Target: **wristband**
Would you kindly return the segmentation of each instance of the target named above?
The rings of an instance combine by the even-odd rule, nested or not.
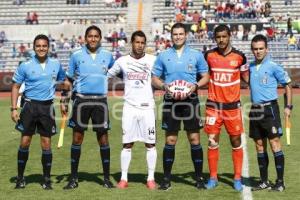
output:
[[[17,110],[17,108],[12,108],[11,106],[10,110],[11,112],[15,110]]]

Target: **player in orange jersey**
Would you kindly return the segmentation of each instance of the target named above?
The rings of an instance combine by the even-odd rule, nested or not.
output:
[[[210,173],[210,178],[206,186],[207,189],[215,188],[218,184],[217,171],[219,156],[219,142],[221,126],[224,124],[227,132],[229,135],[232,148],[232,156],[234,168],[234,189],[238,191],[242,190],[241,174],[243,159],[243,148],[241,142],[241,134],[244,133],[240,105],[240,83],[242,78],[246,81],[248,81],[248,70],[244,67],[246,63],[246,58],[244,54],[230,45],[230,29],[225,25],[220,25],[214,29],[214,37],[218,47],[208,51],[205,55],[206,60],[209,66],[210,80],[208,90],[208,97],[206,105],[206,117],[204,130],[208,135],[208,161]]]

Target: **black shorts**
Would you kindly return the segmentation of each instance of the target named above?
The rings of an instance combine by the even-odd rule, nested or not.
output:
[[[106,97],[92,98],[84,98],[76,96],[73,102],[72,116],[70,120],[68,126],[72,128],[73,128],[74,131],[82,133],[88,128],[89,119],[93,120],[92,121],[93,131],[94,131],[98,133],[107,133],[107,130],[109,130],[109,114],[108,110],[107,99]]]
[[[200,105],[199,100],[197,94],[193,94],[185,100],[179,101],[172,99],[167,93],[164,97],[163,114],[162,125],[162,129],[166,130],[168,132],[178,132],[181,128],[181,121],[183,121],[184,126],[184,130],[188,131],[192,130],[199,131],[203,126],[200,115]]]
[[[283,133],[281,123],[279,107],[277,101],[271,101],[262,105],[264,104],[256,105],[252,105],[249,115],[249,136],[254,139],[262,139],[268,137],[266,138],[272,139],[276,137],[281,137]]]
[[[21,111],[20,115],[20,119],[16,125],[16,129],[20,131],[23,135],[27,135],[30,136],[36,133],[36,132],[45,137],[50,137],[56,134],[55,112],[52,101],[53,100],[45,101],[26,100]]]

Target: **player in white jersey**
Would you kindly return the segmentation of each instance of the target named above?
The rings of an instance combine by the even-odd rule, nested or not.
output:
[[[156,135],[155,126],[155,114],[154,110],[155,104],[153,96],[153,90],[151,84],[151,71],[156,57],[149,54],[145,54],[146,38],[145,34],[141,31],[137,31],[132,34],[131,38],[132,50],[130,55],[124,56],[118,59],[113,66],[108,72],[108,77],[112,77],[122,73],[125,85],[124,102],[122,121],[123,139],[122,137],[123,149],[121,152],[121,170],[122,172],[121,179],[117,186],[118,188],[123,189],[128,188],[128,177],[127,177],[129,165],[131,160],[131,150],[135,141],[140,141],[145,143],[146,151],[146,155],[148,170],[147,187],[150,189],[156,189],[156,184],[154,178],[154,173],[156,164],[157,154],[155,146]]]

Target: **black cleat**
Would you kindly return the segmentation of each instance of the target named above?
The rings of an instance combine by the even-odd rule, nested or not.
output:
[[[45,190],[52,190],[53,189],[52,186],[50,178],[46,177],[44,178],[44,182],[41,183],[42,188]]]
[[[171,188],[171,186],[170,179],[166,178],[165,177],[160,185],[161,186],[157,189],[162,190],[167,190]]]
[[[70,178],[70,179],[67,185],[63,187],[64,190],[68,190],[77,188],[78,186],[78,182],[77,178]]]
[[[104,179],[103,182],[103,187],[110,189],[115,187],[112,182],[108,179]]]
[[[205,184],[205,179],[202,177],[200,177],[196,179],[195,187],[198,189],[206,189]]]
[[[285,189],[284,183],[283,180],[279,180],[277,179],[275,184],[276,185],[272,186],[271,191],[283,192]]]
[[[15,189],[24,189],[26,185],[25,178],[23,177],[16,177],[16,184]]]
[[[270,182],[268,181],[261,181],[258,183],[259,184],[251,188],[251,191],[256,191],[263,190],[265,189],[270,190],[272,186]]]

